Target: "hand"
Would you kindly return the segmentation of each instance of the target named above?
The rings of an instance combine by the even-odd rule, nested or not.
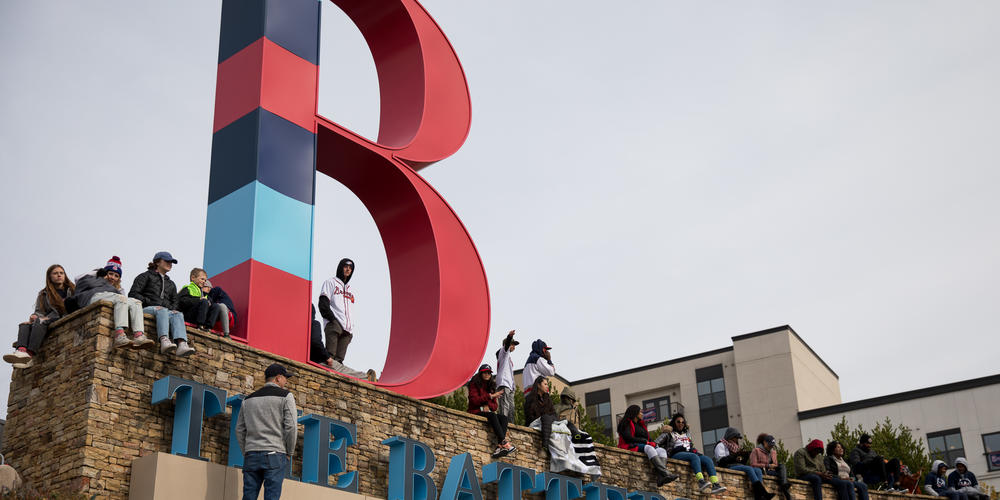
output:
[[[820,474],[822,478],[827,479],[832,479],[832,475],[828,473],[823,473],[821,474]]]
[[[33,323],[37,318],[38,320],[38,315],[34,314],[31,314],[29,317],[29,323]]]

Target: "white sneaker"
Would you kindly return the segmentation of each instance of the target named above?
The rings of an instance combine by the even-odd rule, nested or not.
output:
[[[12,353],[3,355],[3,361],[10,363],[22,363],[26,360],[32,357],[25,351],[18,349]]]
[[[130,347],[132,346],[132,343],[125,333],[120,333],[113,339],[113,347],[117,348]]]
[[[166,336],[160,337],[160,354],[168,354],[172,353],[177,349],[177,345],[172,342]]]
[[[17,368],[21,369],[31,367],[33,364],[34,359],[31,357],[29,357],[26,362],[20,363],[15,363],[11,366],[14,368]]]
[[[186,357],[194,353],[195,349],[189,346],[187,342],[181,339],[176,347],[176,355],[179,357]]]

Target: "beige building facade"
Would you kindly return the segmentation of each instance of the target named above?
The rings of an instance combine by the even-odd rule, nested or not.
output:
[[[692,437],[699,448],[709,454],[728,426],[737,427],[752,437],[761,432],[773,434],[791,448],[799,446],[803,439],[797,416],[800,411],[841,403],[839,377],[805,342],[789,325],[733,337],[733,345],[711,351],[572,382],[571,386],[593,417],[604,423],[610,435],[615,436],[614,428],[627,407],[634,404],[646,409],[646,415],[654,421],[649,428],[654,429],[674,412],[683,412],[694,432]]]
[[[945,460],[952,468],[955,458],[965,457],[971,470],[980,482],[1000,489],[1000,374],[990,376],[804,411],[798,414],[801,435],[805,438],[829,439],[830,429],[844,417],[851,428],[860,424],[865,428],[871,428],[888,418],[895,424],[901,424],[910,428],[915,437],[919,437],[933,457]]]

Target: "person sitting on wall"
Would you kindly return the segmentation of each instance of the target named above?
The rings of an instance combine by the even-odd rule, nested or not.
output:
[[[857,446],[850,453],[847,462],[852,468],[852,476],[861,475],[864,482],[868,484],[870,488],[880,489],[882,485],[886,486],[888,492],[902,492],[903,490],[896,488],[900,463],[898,459],[892,459],[887,462],[884,458],[872,450],[872,436],[863,433]]]
[[[538,339],[532,343],[532,348],[522,372],[522,379],[527,386],[527,381],[533,381],[540,377],[547,377],[555,375],[555,368],[551,359],[550,348],[542,339]],[[533,385],[526,387],[524,391],[527,393],[532,390]]]
[[[930,496],[941,496],[946,497],[950,500],[967,500],[968,496],[953,489],[948,486],[947,465],[943,460],[934,460],[931,466],[931,469],[926,478],[923,493]]]
[[[67,313],[64,301],[73,295],[75,288],[74,283],[69,279],[61,265],[53,264],[46,269],[45,287],[39,291],[36,297],[34,311],[29,317],[28,321],[19,324],[17,339],[14,344],[15,352],[3,356],[4,361],[12,364],[14,368],[27,368],[33,364],[33,357],[39,350],[46,336],[49,324]]]
[[[140,300],[144,306],[143,312],[155,316],[157,332],[160,343],[160,353],[165,354],[174,353],[179,357],[189,356],[195,352],[194,348],[188,345],[184,315],[177,310],[178,298],[176,286],[167,274],[178,261],[168,252],[160,251],[155,254],[152,260],[147,266],[147,271],[136,277],[127,296]]]
[[[182,313],[186,321],[193,324],[203,331],[209,331],[217,321],[222,324],[224,336],[229,337],[229,308],[224,304],[212,302],[209,297],[209,293],[212,289],[208,280],[207,274],[203,268],[193,268],[189,274],[191,282],[183,287],[178,294],[178,308]]]
[[[655,442],[650,440],[647,427],[641,416],[641,408],[637,405],[631,405],[626,410],[623,417],[618,426],[617,431],[619,436],[618,447],[632,451],[639,451],[645,453],[651,464],[655,473],[658,488],[680,477],[670,472],[667,466],[667,451],[663,448],[657,446]]]
[[[578,402],[576,394],[567,385],[560,393],[560,403],[554,406],[557,414],[557,420],[565,420],[570,431],[575,435],[579,433],[580,419],[578,408]]]
[[[840,500],[868,500],[868,486],[862,481],[855,481],[851,473],[851,467],[844,459],[845,448],[839,442],[834,440],[827,444],[826,455],[824,462],[828,473],[833,476],[830,481],[836,491]]]
[[[796,477],[810,483],[813,493],[814,500],[822,500],[822,485],[824,481],[829,482],[833,476],[827,471],[823,456],[823,441],[815,439],[808,443],[805,447],[798,450],[793,454],[793,465]]]
[[[975,474],[968,470],[967,462],[964,457],[956,458],[955,465],[955,469],[948,477],[948,486],[960,494],[964,494],[971,500],[989,500],[989,496],[980,488]]]
[[[492,370],[489,364],[482,364],[478,371],[467,384],[468,392],[468,412],[485,417],[497,438],[498,445],[492,454],[492,458],[500,458],[508,455],[517,449],[507,439],[508,420],[505,415],[497,413],[498,405],[498,399],[503,393],[497,389]]]
[[[716,461],[719,466],[744,472],[750,481],[751,491],[755,500],[770,500],[775,497],[775,494],[768,492],[762,482],[763,473],[761,469],[747,465],[749,460],[749,451],[743,450],[741,446],[742,435],[736,428],[728,427],[724,434],[724,438],[717,443],[714,451]]]
[[[322,326],[320,322],[316,319],[316,309],[314,305],[311,305],[310,353],[310,361],[320,364],[323,364],[329,367],[333,368],[333,358],[326,349],[323,341]]]
[[[144,335],[144,319],[141,301],[125,296],[121,286],[122,263],[117,256],[113,256],[107,263],[104,268],[82,275],[77,278],[76,298],[79,305],[86,306],[102,300],[113,302],[114,331],[112,333],[114,347],[119,348],[125,347],[137,349],[151,349],[155,347],[155,342]],[[124,328],[131,326],[133,336],[130,340],[125,333]]]
[[[219,320],[220,326],[219,331],[222,331],[223,335],[228,338],[230,335],[231,329],[235,327],[237,320],[236,309],[234,303],[230,297],[221,286],[214,286],[211,281],[206,279],[205,284],[208,289],[208,299],[214,304],[221,306],[225,306],[226,312]]]
[[[720,484],[712,459],[703,455],[694,447],[689,434],[690,430],[683,414],[678,413],[664,426],[656,443],[661,447],[668,450],[668,457],[688,461],[698,481],[698,487],[701,492],[709,492],[713,494],[724,492],[727,488]],[[708,472],[710,478],[706,482],[703,470]]]
[[[764,474],[776,476],[783,496],[787,500],[793,500],[790,493],[791,485],[788,480],[787,470],[784,463],[778,463],[776,441],[774,437],[765,433],[757,435],[756,446],[750,453],[748,461],[749,466],[761,469]]]
[[[548,380],[544,376],[539,376],[535,380],[525,398],[524,408],[525,418],[525,424],[531,426],[534,421],[539,420],[541,430],[543,447],[550,454],[549,444],[552,431],[552,424],[556,419],[557,416],[550,395],[550,385]]]

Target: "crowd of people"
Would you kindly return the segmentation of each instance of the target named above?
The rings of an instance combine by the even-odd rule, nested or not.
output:
[[[160,353],[185,357],[195,353],[195,348],[188,342],[185,322],[206,332],[215,327],[220,335],[229,336],[230,328],[236,323],[235,308],[230,298],[221,287],[213,287],[203,269],[193,268],[189,275],[191,282],[179,291],[168,274],[178,261],[167,251],[156,252],[147,266],[147,270],[135,277],[127,294],[122,287],[122,262],[118,256],[111,257],[103,266],[77,276],[71,281],[62,265],[54,264],[48,267],[45,274],[45,285],[36,296],[34,310],[26,321],[19,325],[13,353],[4,355],[3,359],[17,369],[29,368],[47,335],[49,326],[58,319],[79,309],[99,301],[111,302],[113,306],[113,320],[112,345],[117,349],[155,350],[158,342]],[[145,333],[144,314],[152,314],[156,331],[155,340]]]

